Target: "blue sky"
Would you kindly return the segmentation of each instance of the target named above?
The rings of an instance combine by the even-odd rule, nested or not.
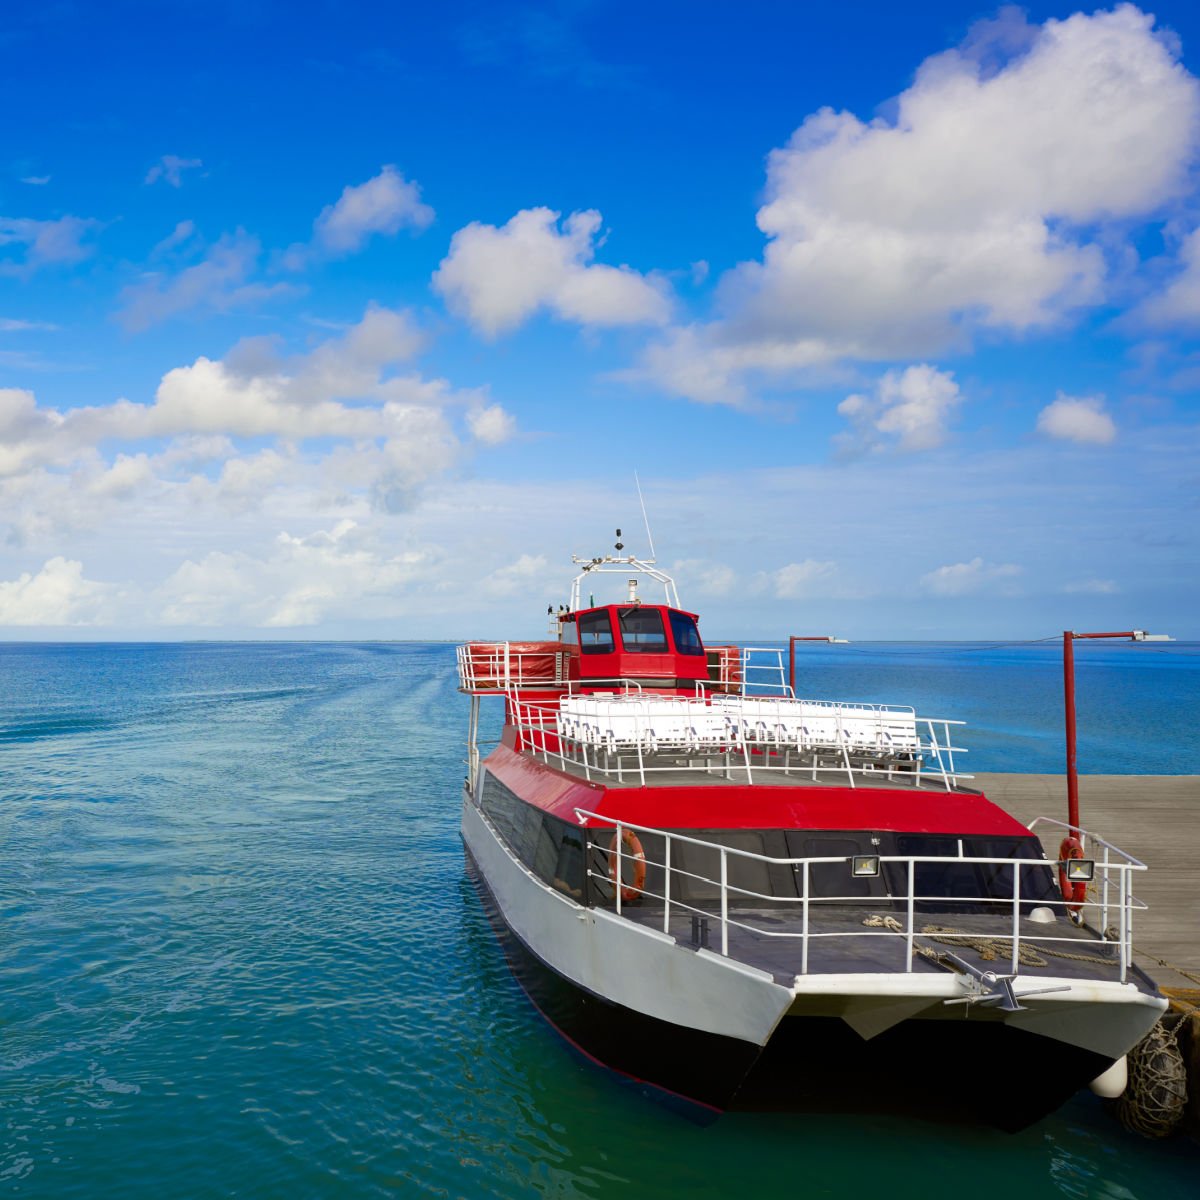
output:
[[[570,554],[603,552],[618,524],[643,549],[633,472],[641,473],[659,554],[711,636],[763,637],[826,629],[850,637],[1040,637],[1060,630],[1135,625],[1196,638],[1200,346],[1200,20],[1188,4],[1077,10],[1069,6],[686,4],[407,5],[119,2],[54,5],[0,15],[1,86],[11,121],[0,166],[0,635],[8,637],[445,637],[537,634],[544,603],[566,599]]]

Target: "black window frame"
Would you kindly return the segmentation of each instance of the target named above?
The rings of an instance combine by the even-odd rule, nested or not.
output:
[[[677,653],[687,656],[705,656],[707,652],[700,635],[697,622],[692,615],[678,610],[668,610],[672,639]],[[685,645],[680,636],[680,629],[681,625],[688,637],[694,635],[695,641],[695,647]]]
[[[655,608],[646,608],[639,606],[625,606],[617,609],[618,625],[622,648],[626,653],[645,654],[670,654],[670,645],[667,638],[666,625],[662,617],[662,610]],[[657,619],[661,642],[653,645],[649,645],[627,640],[625,623],[627,617],[636,617],[642,619],[650,618]]]
[[[600,609],[579,614],[576,621],[578,632],[580,653],[589,655],[610,654],[615,652],[618,644],[609,609]],[[601,624],[608,630],[609,642],[607,647],[593,643],[589,644],[584,638],[592,632],[591,625],[600,626]]]

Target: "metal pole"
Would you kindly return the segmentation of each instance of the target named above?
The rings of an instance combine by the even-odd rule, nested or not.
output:
[[[795,687],[795,670],[796,664],[795,651],[796,637],[793,636],[789,638],[789,684],[793,698],[796,694]]]
[[[1071,834],[1080,835],[1076,741],[1076,721],[1073,641],[1079,639],[1106,639],[1115,638],[1136,640],[1144,639],[1145,635],[1141,631],[1128,630],[1087,633],[1064,631],[1063,638],[1064,692],[1066,746],[1066,766],[1068,797],[1068,822]]]
[[[1073,643],[1075,636],[1071,631],[1064,631],[1063,638],[1064,695],[1066,742],[1066,764],[1068,803],[1068,823],[1072,834],[1079,834],[1079,816],[1076,735],[1076,726]]]

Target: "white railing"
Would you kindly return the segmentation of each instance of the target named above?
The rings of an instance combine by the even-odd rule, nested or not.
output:
[[[565,659],[568,653],[566,647],[552,649],[524,650],[514,649],[511,642],[497,643],[470,643],[456,647],[459,684],[462,691],[503,693],[515,687],[530,688],[559,688],[565,680]]]
[[[1115,906],[1119,911],[1118,937],[1123,941],[1130,935],[1126,925],[1129,911],[1119,892],[1116,902],[1112,898],[1109,873],[1114,855],[1130,868],[1143,871],[1148,869],[1145,864],[1103,839],[1086,831],[1076,829],[1058,819],[1046,817],[1036,817],[1029,825],[1030,830],[1035,832],[1040,824],[1062,830],[1063,835],[1075,834],[1079,836],[1085,857],[1092,846],[1102,850],[1103,858],[1097,861],[1096,869],[1103,872],[1100,884],[1100,898],[1098,905],[1100,912],[1100,928],[1106,931],[1110,928],[1111,910]],[[1128,899],[1134,902],[1134,907],[1144,909],[1148,907],[1130,893]]]
[[[567,693],[552,699],[532,699],[508,693],[509,722],[519,731],[525,748],[564,768],[579,767],[586,778],[632,776],[644,785],[655,773],[691,771],[743,777],[749,784],[760,771],[809,776],[814,781],[833,773],[855,786],[856,776],[880,776],[921,786],[924,779],[935,778],[948,790],[967,776],[955,769],[954,754],[966,752],[951,743],[950,727],[963,722],[917,717],[911,708],[838,702],[713,695],[686,697],[624,692]]]
[[[587,876],[613,888],[616,913],[622,914],[626,831],[664,839],[661,862],[645,854],[646,867],[662,869],[663,891],[643,887],[638,901],[656,900],[663,904],[662,930],[669,935],[672,912],[680,909],[706,920],[719,920],[721,956],[730,957],[730,930],[745,930],[758,937],[784,939],[800,943],[797,975],[810,973],[810,947],[838,939],[875,938],[903,939],[905,973],[913,973],[917,956],[929,956],[931,936],[916,929],[917,904],[935,903],[944,917],[946,905],[992,905],[1003,919],[994,929],[954,932],[938,929],[936,942],[970,948],[971,941],[1008,942],[1011,974],[1018,975],[1023,947],[1069,959],[1082,951],[1089,960],[1106,947],[1115,946],[1120,981],[1125,983],[1133,955],[1132,913],[1147,907],[1132,894],[1131,873],[1147,869],[1144,864],[1091,834],[1086,836],[1105,849],[1105,858],[1094,863],[1103,899],[1083,901],[1083,910],[1100,911],[1102,937],[1092,939],[1077,933],[1061,936],[1029,932],[1021,928],[1022,907],[1038,906],[1068,915],[1066,901],[1021,897],[1021,868],[1032,867],[1051,872],[1057,863],[1039,858],[1024,859],[962,855],[955,856],[877,855],[886,888],[888,865],[902,868],[907,886],[901,891],[878,896],[812,896],[811,870],[816,865],[843,864],[849,881],[853,858],[842,856],[780,858],[751,852],[669,831],[623,821],[578,808],[574,811],[580,824],[614,830],[611,848],[593,843],[593,848],[608,859],[609,869],[601,873],[588,866]],[[1012,868],[1012,896],[951,897],[919,894],[914,890],[918,865],[974,864]],[[729,856],[758,863],[792,868],[797,878],[798,896],[767,895],[729,883]],[[893,917],[893,926],[831,931],[812,928],[814,910],[839,904],[864,908],[902,904],[904,920]],[[720,856],[717,880],[672,865],[672,847],[683,843],[711,851]],[[757,901],[798,911],[797,928],[780,930],[753,923],[753,914],[738,914],[738,906],[752,909]],[[683,879],[718,888],[716,911],[685,902],[671,883]],[[1112,906],[1120,910],[1118,935],[1112,939],[1108,919]],[[1046,817],[1032,823],[1062,824]]]

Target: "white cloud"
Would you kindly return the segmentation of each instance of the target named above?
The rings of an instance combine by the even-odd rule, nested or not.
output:
[[[1104,409],[1103,397],[1071,397],[1059,391],[1057,399],[1039,413],[1036,430],[1050,437],[1085,444],[1111,444],[1116,438],[1117,428],[1112,418]]]
[[[179,188],[182,183],[182,173],[186,170],[196,169],[203,165],[201,159],[188,159],[169,154],[164,156],[148,170],[144,180],[144,184],[151,185],[160,180],[175,188]]]
[[[292,245],[280,258],[281,265],[287,270],[301,271],[314,260],[340,258],[358,252],[373,235],[393,236],[406,227],[419,232],[431,224],[435,216],[434,210],[420,199],[421,189],[417,183],[406,180],[394,165],[385,165],[378,174],[362,184],[346,186],[336,203],[325,206],[314,222],[311,243]]]
[[[66,626],[96,624],[101,618],[101,610],[113,590],[111,586],[84,579],[82,563],[55,556],[46,562],[36,574],[25,572],[13,581],[0,581],[0,626]]]
[[[1194,327],[1200,325],[1200,227],[1184,238],[1178,253],[1179,270],[1162,291],[1146,300],[1129,315],[1132,324],[1145,327]]]
[[[0,513],[15,544],[33,544],[63,530],[97,527],[109,515],[152,503],[230,514],[248,513],[286,497],[306,496],[305,514],[411,510],[426,484],[480,448],[498,444],[516,433],[515,419],[481,389],[456,389],[445,379],[424,377],[407,365],[427,341],[410,314],[371,306],[357,323],[302,354],[284,356],[270,339],[245,339],[223,359],[202,358],[164,374],[152,403],[116,402],[61,410],[39,405],[32,391],[0,388]]]
[[[308,627],[334,617],[385,615],[395,611],[393,593],[418,580],[429,559],[429,551],[417,550],[394,554],[381,553],[369,532],[347,518],[332,528],[303,536],[280,533],[270,553],[261,559],[243,552],[213,551],[197,561],[187,560],[166,580],[155,597],[161,624],[196,626],[245,625],[269,628]]]
[[[522,554],[515,561],[490,573],[483,581],[484,590],[491,594],[503,596],[522,594],[528,596],[541,595],[547,586],[548,574],[548,564],[545,556]]]
[[[0,332],[28,332],[55,331],[60,327],[51,323],[9,318],[0,318]]]
[[[739,583],[737,573],[727,564],[713,562],[705,559],[697,558],[676,561],[669,572],[685,592],[717,597],[732,595]]]
[[[670,572],[686,593],[721,598],[738,595],[761,597],[782,600],[845,596],[849,591],[837,562],[830,560],[803,559],[772,570],[759,570],[741,576],[728,564],[701,558],[676,560]]]
[[[187,311],[199,308],[222,312],[294,292],[292,285],[282,284],[268,285],[249,281],[257,269],[261,248],[259,240],[240,229],[233,234],[223,235],[207,252],[203,260],[172,275],[155,272],[149,274],[141,282],[125,288],[121,294],[122,307],[116,315],[127,330],[138,332]]]
[[[591,327],[665,323],[671,307],[664,281],[642,275],[626,266],[615,267],[593,263],[602,216],[594,210],[573,213],[559,226],[559,213],[546,208],[521,210],[502,227],[473,222],[454,234],[448,253],[433,276],[433,285],[454,313],[466,319],[489,338],[511,331],[543,308],[561,318]]]
[[[512,415],[498,405],[471,410],[467,415],[467,423],[473,438],[487,445],[498,445],[510,439],[516,431],[516,423]]]
[[[946,439],[948,422],[962,401],[961,393],[952,373],[941,371],[927,364],[909,366],[903,371],[888,371],[879,380],[874,395],[852,394],[839,404],[838,411],[851,423],[854,433],[841,437],[840,444],[845,448],[875,448],[891,444],[903,451],[915,451],[935,448]]]
[[[52,178],[50,175],[38,176],[29,176],[21,177],[20,182],[33,186],[44,186],[50,183]]]
[[[922,576],[920,582],[922,589],[937,596],[953,597],[976,593],[1003,580],[1010,580],[1023,573],[1023,568],[1014,564],[997,564],[987,563],[978,556],[970,561],[942,566]]]
[[[968,343],[977,330],[1016,332],[1055,325],[1107,295],[1103,231],[1157,213],[1184,190],[1200,127],[1200,86],[1177,60],[1173,45],[1153,32],[1153,19],[1127,4],[1114,10],[1015,28],[1012,11],[977,30],[964,46],[927,59],[895,104],[895,117],[864,122],[850,113],[823,109],[807,118],[786,146],[770,154],[766,202],[757,217],[767,240],[763,258],[728,272],[718,288],[719,320],[671,336],[647,354],[642,368],[669,390],[703,401],[745,402],[745,374],[778,380],[808,366],[840,360],[913,357]]]
[[[426,228],[434,219],[434,210],[420,200],[420,187],[414,182],[407,181],[394,165],[385,165],[378,175],[359,185],[345,187],[337,203],[324,208],[314,224],[314,243],[329,256],[347,255],[359,251],[373,234],[393,235],[406,226],[418,230]]]
[[[829,595],[837,577],[838,570],[836,562],[807,559],[801,562],[790,563],[773,572],[771,576],[773,594],[780,599],[797,599],[820,595]]]
[[[150,259],[159,258],[188,244],[197,236],[197,229],[194,221],[189,219],[178,222],[171,233],[156,244],[150,252]]]
[[[0,248],[13,247],[22,251],[19,257],[0,259],[0,275],[29,276],[43,267],[72,265],[85,259],[94,252],[94,247],[84,242],[85,237],[99,225],[95,220],[65,216],[54,220],[38,220],[27,218],[0,218]]]

